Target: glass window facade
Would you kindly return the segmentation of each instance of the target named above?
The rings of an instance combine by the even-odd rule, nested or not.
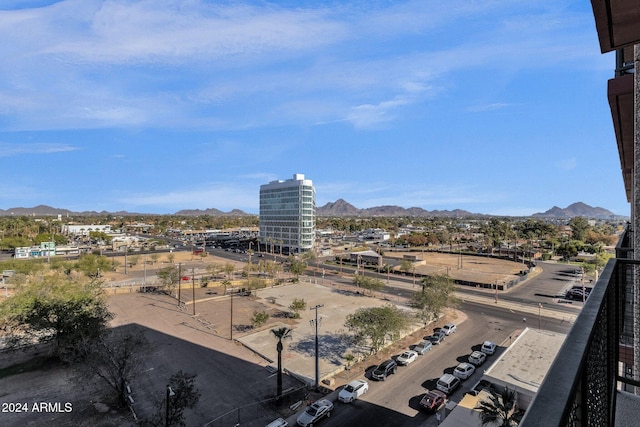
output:
[[[304,252],[313,249],[315,234],[315,189],[311,180],[304,179],[304,175],[296,174],[293,179],[284,181],[276,181],[260,186],[260,211],[259,216],[260,240],[262,244],[271,245],[277,248],[282,247],[284,252],[293,253]]]

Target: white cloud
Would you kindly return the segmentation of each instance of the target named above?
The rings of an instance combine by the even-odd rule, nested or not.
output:
[[[467,111],[472,112],[482,112],[493,111],[506,108],[510,106],[511,106],[511,104],[505,103],[490,103],[488,104],[487,104],[471,106],[467,109]]]
[[[80,148],[72,145],[53,143],[36,143],[26,144],[22,143],[18,144],[0,143],[0,157],[5,157],[29,154],[48,154],[81,150]]]
[[[574,170],[577,168],[577,160],[574,156],[570,158],[562,159],[557,163],[558,168],[569,171]]]
[[[13,41],[0,45],[2,81],[0,87],[0,113],[7,117],[6,126],[17,130],[148,126],[160,128],[180,127],[214,129],[244,129],[303,122],[308,124],[347,121],[357,128],[385,126],[400,116],[401,110],[434,98],[456,84],[450,77],[457,71],[490,68],[514,70],[574,61],[592,51],[591,41],[581,35],[557,39],[557,32],[580,25],[585,17],[554,10],[542,13],[535,9],[527,17],[531,34],[525,37],[509,15],[514,7],[527,9],[521,2],[504,0],[482,2],[450,1],[442,5],[418,1],[395,3],[316,5],[286,9],[275,4],[212,3],[204,1],[146,0],[133,2],[106,0],[64,0],[43,8],[0,11],[0,38]],[[463,33],[450,32],[451,27],[483,19],[497,10],[501,11],[494,27],[468,26]],[[483,108],[504,108],[507,104],[495,103]],[[518,52],[505,61],[504,52]]]
[[[214,182],[195,188],[191,186],[187,189],[174,189],[167,192],[132,194],[118,197],[117,203],[133,207],[133,209],[150,208],[186,209],[198,209],[214,208],[222,210],[241,209],[246,209],[256,212],[258,207],[258,189],[252,185],[236,182]]]

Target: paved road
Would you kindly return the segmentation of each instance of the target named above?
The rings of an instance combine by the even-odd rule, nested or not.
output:
[[[503,344],[494,355],[489,358],[482,367],[487,368],[523,330],[522,313],[492,307],[491,313],[487,311],[487,307],[473,303],[465,303],[461,308],[468,317],[465,321],[458,325],[458,332],[450,336],[441,344],[433,347],[431,351],[407,367],[399,367],[396,375],[392,375],[385,382],[377,382],[369,378],[369,372],[365,373],[370,385],[369,392],[360,400],[350,404],[335,403],[335,408],[331,418],[323,421],[321,425],[326,427],[352,425],[417,426],[437,426],[436,415],[422,413],[418,408],[418,404],[427,389],[433,389],[438,378],[445,372],[451,373],[454,367],[460,362],[465,361],[472,350],[478,349],[481,340],[487,339]],[[449,398],[457,402],[481,379],[483,368],[480,368]],[[572,325],[557,319],[545,319],[545,329],[566,334]]]

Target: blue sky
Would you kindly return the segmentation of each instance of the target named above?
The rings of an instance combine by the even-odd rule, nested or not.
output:
[[[415,206],[430,210],[459,209],[494,215],[528,215],[580,201],[624,215],[629,214],[606,93],[606,81],[614,76],[615,56],[600,54],[590,3],[584,0],[247,1],[175,0],[3,0],[0,4],[0,166],[4,178],[0,184],[0,209],[45,205],[73,210],[120,211],[163,214],[185,209],[238,209],[257,214],[259,185],[301,173],[315,182],[318,207],[341,198],[360,208],[384,205]]]

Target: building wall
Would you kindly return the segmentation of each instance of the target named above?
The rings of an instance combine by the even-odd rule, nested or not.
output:
[[[62,232],[67,235],[77,235],[88,236],[91,231],[110,233],[111,231],[111,225],[62,225]]]
[[[303,174],[295,174],[292,179],[284,181],[274,181],[260,187],[260,212],[259,216],[260,232],[260,243],[268,245],[273,245],[278,248],[288,248],[290,253],[303,252],[313,249],[315,239],[315,189],[311,180],[305,179]]]
[[[640,162],[640,45],[635,45],[634,50],[634,62],[635,66],[634,83],[634,115],[635,119],[634,132],[634,155],[633,202],[631,207],[632,211],[631,213],[633,220],[634,240],[633,244],[634,248],[634,257],[636,260],[640,259]],[[640,284],[637,276],[635,277],[634,284],[634,305],[633,309],[634,327],[634,354],[633,379],[640,382]],[[635,275],[640,274],[635,268]]]

